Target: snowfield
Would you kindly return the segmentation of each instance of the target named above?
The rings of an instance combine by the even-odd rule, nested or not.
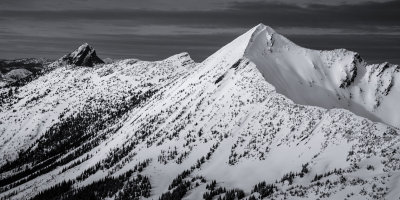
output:
[[[92,67],[62,64],[64,60],[75,61],[83,60],[101,62],[92,56],[97,54],[87,44],[50,65],[44,74],[21,86],[4,86],[0,89],[2,97],[0,111],[0,198],[9,199],[176,199],[400,199],[400,107],[400,67],[392,64],[368,65],[357,53],[345,50],[320,51],[305,49],[296,45],[269,27],[260,24],[237,38],[200,63],[193,62],[188,53],[177,54],[161,61],[152,62],[130,59],[104,64],[96,64]],[[91,54],[81,53],[82,49],[89,49]]]

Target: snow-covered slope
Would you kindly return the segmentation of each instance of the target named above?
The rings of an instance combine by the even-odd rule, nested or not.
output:
[[[329,51],[319,51],[302,48],[293,43],[267,26],[259,25],[254,31],[250,43],[245,52],[245,57],[254,62],[267,81],[275,86],[276,90],[293,100],[294,102],[305,105],[311,105],[323,107],[328,109],[333,108],[344,108],[369,119],[386,123],[400,128],[400,104],[396,103],[400,97],[400,66],[386,63],[378,65],[369,65],[356,53],[344,49],[340,49]]]
[[[131,59],[86,67],[72,65],[60,66],[22,87],[13,88],[13,92],[1,106],[0,119],[0,178],[0,197],[7,199],[51,199],[87,199],[91,198],[110,199],[216,199],[220,197],[226,199],[318,199],[399,199],[400,186],[400,142],[399,129],[358,116],[345,109],[329,109],[307,105],[301,105],[290,99],[290,94],[285,94],[283,85],[292,90],[292,81],[269,76],[273,71],[277,77],[286,78],[281,72],[292,78],[315,77],[311,75],[287,75],[302,71],[296,68],[290,71],[291,65],[268,59],[279,58],[278,54],[269,58],[267,53],[278,53],[278,42],[270,39],[280,35],[267,36],[274,31],[262,24],[253,28],[219,50],[201,63],[194,63],[187,53],[178,54],[161,61],[149,62]],[[337,77],[321,66],[327,75],[326,88],[334,88]],[[281,63],[282,69],[273,69],[272,64]],[[265,52],[265,45],[272,45],[272,52]]]

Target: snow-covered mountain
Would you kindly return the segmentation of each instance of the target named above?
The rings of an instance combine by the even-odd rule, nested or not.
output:
[[[359,54],[344,49],[340,49],[329,51],[319,51],[307,49],[298,46],[268,27],[262,26],[258,26],[253,32],[250,43],[245,51],[244,56],[256,64],[258,68],[268,82],[275,86],[277,91],[299,104],[320,106],[328,109],[333,108],[344,108],[351,111],[356,114],[370,119],[374,121],[379,121],[400,128],[400,105],[397,103],[400,98],[400,66],[387,63],[369,65],[361,58]]]
[[[0,87],[4,87],[11,84],[17,85],[21,85],[25,83],[30,81],[33,77],[39,74],[46,66],[52,62],[52,61],[44,59],[39,59],[29,58],[27,59],[5,60],[0,60]]]
[[[96,64],[84,66],[79,62],[65,63],[57,61],[49,66],[51,70],[23,86],[1,88],[2,101],[0,116],[0,198],[11,199],[249,199],[398,199],[400,195],[400,138],[398,106],[395,101],[400,100],[398,65],[367,65],[358,54],[346,50],[318,51],[301,48],[270,28],[260,24],[237,38],[200,63],[193,62],[187,53],[178,54],[161,61],[150,62],[133,59],[122,60],[107,64]],[[80,55],[84,48],[80,48],[67,56]]]
[[[25,78],[33,74],[29,70],[22,68],[20,69],[14,69],[3,75],[2,74],[2,79],[8,82],[13,82],[18,80],[21,79]]]

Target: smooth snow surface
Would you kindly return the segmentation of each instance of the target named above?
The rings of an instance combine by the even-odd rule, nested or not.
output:
[[[261,24],[256,29],[253,34],[245,53],[244,57],[255,63],[267,82],[271,83],[279,93],[283,94],[298,104],[320,106],[328,109],[335,108],[344,108],[369,119],[386,123],[399,128],[400,126],[400,104],[395,102],[400,98],[400,66],[386,63],[379,65],[367,65],[358,54],[344,49],[340,49],[329,51],[321,51],[306,49],[298,46],[270,28]]]

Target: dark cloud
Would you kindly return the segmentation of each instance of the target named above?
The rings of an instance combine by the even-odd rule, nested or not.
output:
[[[315,3],[306,0],[296,1],[287,0],[283,1],[206,1],[202,3],[185,3],[182,7],[176,6],[184,1],[177,1],[169,5],[163,5],[160,0],[152,0],[147,4],[143,3],[136,6],[126,2],[126,6],[118,1],[111,2],[104,0],[96,4],[92,1],[80,1],[68,0],[63,3],[64,8],[55,6],[55,1],[30,1],[29,6],[21,7],[22,1],[16,1],[10,3],[0,11],[0,57],[9,58],[30,56],[34,57],[39,56],[56,58],[83,42],[91,42],[98,50],[100,55],[107,57],[136,57],[153,60],[160,59],[181,51],[188,51],[199,62],[223,45],[232,40],[247,29],[261,22],[274,28],[295,42],[307,47],[321,49],[346,48],[360,52],[368,60],[379,62],[386,60],[399,63],[399,53],[400,11],[400,1],[375,2],[358,0],[351,3],[344,1],[328,1],[331,3]],[[151,3],[158,4],[152,7]],[[193,9],[188,8],[193,4]],[[3,0],[0,5],[5,4]]]
[[[258,20],[270,21],[270,24],[280,26],[283,24],[286,26],[307,26],[330,27],[370,26],[375,25],[383,26],[392,25],[399,25],[400,13],[400,1],[394,1],[390,2],[380,3],[369,2],[359,5],[327,6],[326,5],[312,4],[303,9],[295,5],[290,5],[274,4],[259,2],[238,2],[233,5],[231,9],[243,16],[249,16],[251,20]]]
[[[136,24],[173,24],[199,26],[209,25],[228,26],[252,26],[258,22],[263,22],[272,26],[316,26],[320,27],[355,26],[367,26],[375,25],[384,26],[399,25],[400,13],[400,1],[395,1],[383,3],[376,3],[370,2],[359,5],[329,6],[312,4],[305,8],[294,5],[259,2],[253,2],[237,2],[231,3],[229,7],[222,9],[216,9],[205,11],[155,10],[120,9],[110,10],[104,9],[82,10],[5,10],[0,13],[0,18],[7,19],[11,18],[16,19],[53,21],[78,21],[83,20],[116,21],[120,20],[132,22]]]
[[[400,50],[400,35],[394,36],[367,35],[363,35],[362,37],[354,35],[326,35],[318,37],[311,37],[304,35],[295,35],[288,37],[299,45],[305,47],[314,49],[325,50],[341,48],[345,48],[354,51],[358,52],[368,63],[381,63],[386,61],[391,63],[400,64],[400,58],[399,54]]]
[[[32,51],[36,57],[45,57],[58,58],[81,45],[84,40],[96,48],[99,56],[103,58],[109,57],[114,58],[137,58],[145,60],[160,60],[181,52],[189,52],[192,58],[199,62],[225,44],[229,42],[235,36],[222,34],[216,35],[207,35],[199,37],[193,37],[193,35],[166,36],[160,37],[131,35],[97,35],[96,37],[74,38],[47,37],[25,36],[16,38],[12,36],[5,37],[5,40],[0,41],[0,46],[15,46],[12,48],[6,49],[0,48],[0,54],[7,58],[32,57]],[[116,41],[115,37],[119,38]]]

